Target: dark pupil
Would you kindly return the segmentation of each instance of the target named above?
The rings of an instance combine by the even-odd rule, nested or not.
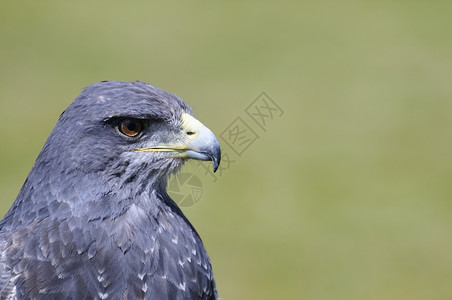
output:
[[[123,124],[128,130],[134,132],[138,131],[138,125],[136,121],[130,120],[125,120]]]

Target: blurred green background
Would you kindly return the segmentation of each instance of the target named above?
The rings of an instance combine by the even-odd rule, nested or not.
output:
[[[34,161],[59,115],[86,85],[103,80],[141,80],[180,95],[193,107],[197,117],[219,136],[233,120],[241,116],[260,136],[215,182],[198,168],[198,177],[203,181],[203,195],[198,204],[183,209],[202,237],[212,260],[220,296],[229,299],[452,299],[452,81],[452,1],[305,1],[295,2],[247,1],[178,1],[102,1],[2,1],[0,5],[0,118],[1,122],[0,167],[1,215],[5,213],[14,200]],[[263,90],[283,109],[284,114],[270,122],[264,132],[246,117],[244,110]]]

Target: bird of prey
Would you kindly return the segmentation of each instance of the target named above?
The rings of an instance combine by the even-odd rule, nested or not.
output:
[[[186,159],[211,160],[215,172],[220,162],[220,147],[215,135],[192,115],[190,107],[180,98],[143,82],[104,81],[86,87],[62,114],[46,142],[14,203],[0,223],[0,299],[217,299],[217,292],[210,260],[198,234],[166,191],[167,180],[170,174],[178,171]]]

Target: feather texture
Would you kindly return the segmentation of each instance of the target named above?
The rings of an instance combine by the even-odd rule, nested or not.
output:
[[[142,82],[103,82],[87,87],[62,115],[46,143],[12,207],[0,223],[0,299],[7,299],[217,299],[217,294],[211,264],[200,237],[165,190],[167,177],[181,167],[183,159],[166,157],[161,153],[132,153],[130,149],[162,141],[180,131],[180,113],[191,113],[190,109],[180,98]],[[151,120],[139,139],[132,140],[122,137],[107,120],[124,116]]]

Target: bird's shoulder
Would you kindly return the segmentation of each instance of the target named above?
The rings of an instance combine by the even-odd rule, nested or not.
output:
[[[112,295],[122,295],[124,299],[133,298],[161,298],[164,294],[168,299],[187,298],[187,294],[202,299],[214,294],[214,285],[210,261],[198,236],[180,215],[165,211],[157,218],[134,219],[128,216],[114,220],[108,219],[83,224],[81,220],[50,218],[36,221],[15,231],[5,231],[0,234],[1,259],[0,264],[0,295],[49,295],[53,297],[102,298]]]

